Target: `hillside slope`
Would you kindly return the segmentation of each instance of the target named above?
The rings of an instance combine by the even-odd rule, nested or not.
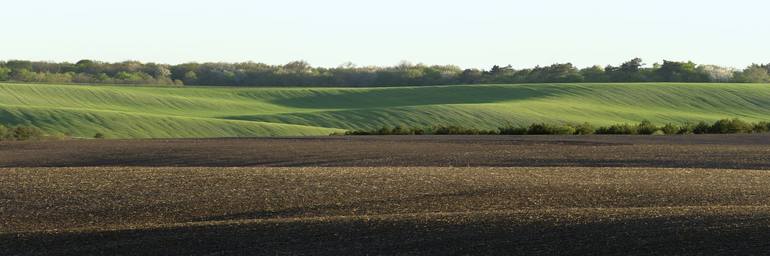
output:
[[[770,86],[762,84],[679,84],[646,83],[642,84],[546,84],[363,88],[253,88],[187,87],[180,88],[154,87],[56,85],[26,84],[0,84],[0,122],[8,124],[32,124],[52,133],[65,133],[77,136],[91,136],[96,132],[101,132],[112,138],[216,137],[322,135],[345,129],[370,129],[401,124],[409,126],[458,125],[492,129],[506,123],[527,124],[534,122],[591,122],[598,125],[625,122],[638,122],[645,119],[658,123],[690,121],[711,121],[722,118],[739,117],[749,121],[770,120]]]

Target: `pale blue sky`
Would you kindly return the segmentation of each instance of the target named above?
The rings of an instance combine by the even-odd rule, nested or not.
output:
[[[134,60],[175,64],[190,61],[252,61],[281,64],[294,60],[305,60],[316,66],[335,66],[348,61],[361,65],[392,65],[404,60],[429,64],[454,64],[464,67],[486,68],[494,64],[510,64],[517,68],[568,61],[580,66],[615,64],[637,56],[650,63],[666,58],[741,67],[754,62],[770,62],[770,29],[767,18],[770,13],[770,2],[762,0],[713,1],[709,0],[586,0],[582,1],[558,0],[497,1],[493,0],[458,1],[452,0],[399,0],[377,1],[331,0],[321,1],[299,0],[268,1],[222,0],[215,1],[161,0],[107,1],[103,0],[26,0],[2,2],[0,20],[4,26],[0,39],[0,59],[23,59],[73,62],[84,58],[108,61]]]

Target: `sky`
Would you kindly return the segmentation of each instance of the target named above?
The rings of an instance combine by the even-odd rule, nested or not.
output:
[[[296,60],[304,60],[315,66],[334,67],[350,61],[358,66],[376,65],[394,65],[402,61],[429,64],[452,64],[467,68],[487,68],[496,64],[520,68],[569,62],[579,66],[618,64],[638,56],[648,64],[668,60],[690,61],[734,67],[770,62],[770,29],[766,18],[770,10],[770,0],[734,0],[728,1],[696,0],[525,0],[481,0],[467,1],[445,0],[384,0],[380,1],[352,0],[281,0],[265,1],[229,0],[207,1],[185,0],[143,0],[121,1],[97,0],[4,0],[0,12],[0,24],[4,24],[0,39],[0,60],[15,59],[76,62],[81,59],[91,59],[111,62],[129,60],[175,64],[186,62],[230,62],[253,61],[279,65]]]

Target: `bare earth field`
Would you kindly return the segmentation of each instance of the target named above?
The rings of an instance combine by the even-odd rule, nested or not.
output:
[[[232,139],[124,140],[95,140],[0,142],[0,167],[71,167],[100,166],[145,166],[235,167],[258,166],[281,167],[322,166],[337,167],[442,166],[446,167],[501,166],[513,167],[521,166],[654,167],[695,168],[770,169],[770,134],[751,134],[747,135],[644,136],[397,136],[323,137]]]
[[[530,137],[481,136],[437,137],[356,137],[182,140],[3,142],[0,148],[0,198],[0,255],[242,255],[309,254],[318,255],[379,254],[483,254],[566,255],[598,254],[623,255],[656,254],[725,255],[766,254],[770,249],[770,182],[769,137],[765,135],[726,135],[661,137],[643,136]]]

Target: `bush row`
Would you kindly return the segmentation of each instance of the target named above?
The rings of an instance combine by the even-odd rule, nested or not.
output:
[[[587,122],[580,124],[560,124],[534,123],[528,126],[519,126],[509,125],[493,130],[487,130],[455,126],[435,126],[428,128],[413,128],[401,126],[387,127],[368,131],[364,130],[348,131],[343,135],[577,135],[600,134],[631,135],[664,135],[687,134],[721,134],[744,133],[761,133],[770,132],[770,123],[766,122],[751,123],[736,118],[732,119],[723,119],[712,123],[702,122],[695,123],[687,122],[679,124],[670,123],[660,126],[646,120],[636,124],[618,124],[596,127]]]
[[[437,126],[426,128],[416,128],[400,126],[394,127],[384,127],[376,130],[368,131],[348,131],[343,135],[425,135],[429,134],[438,135],[490,135],[499,134],[499,132],[495,130],[484,130],[473,128],[469,128],[457,126]],[[341,134],[332,134],[336,136]]]

